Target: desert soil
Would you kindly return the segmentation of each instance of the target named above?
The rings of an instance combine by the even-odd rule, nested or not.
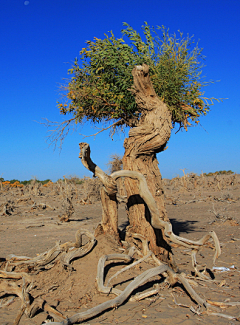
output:
[[[233,181],[229,178],[223,176],[217,179],[205,177],[204,182],[199,179],[193,181],[183,178],[172,180],[164,180],[164,184],[166,199],[166,206],[175,234],[194,240],[199,239],[211,230],[215,231],[221,244],[222,254],[218,259],[215,266],[228,268],[222,272],[212,270],[212,260],[214,253],[212,242],[203,247],[197,257],[198,263],[204,267],[206,264],[208,274],[212,277],[212,281],[203,281],[194,276],[190,252],[183,248],[173,248],[174,258],[180,270],[197,284],[194,288],[199,295],[207,300],[225,302],[240,301],[240,186],[240,175],[236,175]],[[0,270],[4,266],[6,257],[11,254],[33,257],[53,247],[57,241],[65,242],[74,240],[77,229],[86,229],[92,232],[101,221],[101,202],[97,200],[83,204],[84,190],[82,185],[73,186],[60,191],[52,185],[48,187],[41,187],[36,190],[28,188],[21,189],[13,188],[0,190]],[[95,284],[98,260],[103,255],[113,253],[123,253],[123,248],[107,236],[101,235],[97,239],[97,244],[89,254],[72,262],[73,270],[64,269],[59,261],[53,268],[41,272],[33,276],[34,285],[30,293],[34,297],[40,296],[65,316],[70,316],[93,307],[105,301],[115,298],[113,294],[105,295],[97,292]],[[202,306],[199,315],[190,310],[191,305],[197,312],[198,306],[186,293],[181,285],[170,286],[159,276],[145,286],[141,287],[139,291],[149,290],[155,282],[160,284],[160,290],[157,295],[135,302],[127,301],[117,309],[107,311],[95,318],[85,321],[84,324],[211,324],[234,324],[238,321],[214,315],[207,315]],[[0,302],[0,325],[12,324],[21,306],[21,300],[17,297],[11,300],[11,296],[2,296]],[[155,266],[153,262],[148,261],[140,264],[114,279],[111,283],[117,288],[123,290],[135,277],[148,268]],[[59,217],[64,213],[66,194],[71,192],[74,211],[69,222],[61,222]],[[19,325],[40,325],[49,317],[44,311],[30,319],[23,315]],[[240,318],[240,306],[232,306],[226,309],[219,309],[215,312]],[[106,280],[125,264],[118,263],[108,263],[106,270]],[[121,204],[119,208],[119,226],[122,230],[127,224],[125,205]],[[9,205],[6,214],[6,201]]]

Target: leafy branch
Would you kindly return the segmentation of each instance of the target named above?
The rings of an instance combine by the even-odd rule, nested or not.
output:
[[[71,79],[65,87],[66,93],[65,102],[59,102],[58,106],[61,114],[65,115],[69,113],[73,114],[76,123],[83,123],[86,119],[96,123],[113,120],[114,124],[121,120],[121,125],[130,126],[137,125],[141,112],[135,101],[133,94],[129,90],[133,84],[132,71],[134,66],[146,63],[149,67],[149,71],[152,83],[157,94],[167,105],[172,114],[172,124],[177,123],[186,129],[189,125],[199,124],[199,118],[209,112],[209,106],[217,99],[204,97],[203,87],[209,84],[203,80],[202,74],[203,62],[202,48],[188,34],[185,38],[180,31],[176,34],[172,34],[163,26],[151,27],[145,22],[142,28],[143,37],[129,25],[125,22],[121,38],[116,38],[111,30],[103,39],[95,38],[86,42],[86,46],[80,50],[80,60],[76,59],[69,72]]]

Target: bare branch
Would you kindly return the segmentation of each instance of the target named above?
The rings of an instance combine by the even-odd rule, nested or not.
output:
[[[66,120],[62,122],[50,121],[46,118],[42,119],[46,122],[40,122],[40,124],[42,124],[48,128],[48,133],[50,133],[47,137],[47,142],[50,142],[50,146],[54,144],[54,150],[56,149],[58,141],[59,142],[60,142],[59,146],[60,150],[61,150],[63,143],[63,142],[70,131],[74,131],[76,127],[74,124],[76,117],[73,117],[73,118]],[[49,129],[50,127],[54,129]]]
[[[94,136],[94,137],[101,133],[102,132],[107,130],[111,128],[113,128],[113,133],[112,131],[111,136],[113,136],[115,132],[115,129],[116,127],[121,125],[124,120],[122,119],[118,121],[105,128],[101,128],[100,131],[96,132],[95,134],[87,135],[79,134],[85,138],[90,137]]]

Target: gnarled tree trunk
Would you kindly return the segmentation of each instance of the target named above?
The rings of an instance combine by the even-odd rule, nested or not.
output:
[[[125,152],[123,159],[123,170],[137,171],[145,176],[149,189],[153,196],[157,204],[160,214],[160,218],[165,221],[169,221],[164,204],[164,195],[162,185],[161,176],[158,165],[156,154],[163,151],[170,137],[172,128],[171,119],[171,114],[167,107],[156,94],[153,88],[149,75],[149,69],[146,64],[141,66],[136,66],[133,70],[134,85],[131,90],[135,97],[136,103],[140,108],[142,113],[141,118],[137,126],[130,129],[129,136],[124,142]],[[136,233],[141,234],[149,240],[151,250],[164,261],[172,264],[171,250],[169,245],[165,241],[161,230],[153,229],[151,225],[151,216],[147,207],[141,198],[138,194],[138,190],[137,181],[127,178],[125,183],[128,199],[128,216],[130,225],[128,228],[128,233]]]

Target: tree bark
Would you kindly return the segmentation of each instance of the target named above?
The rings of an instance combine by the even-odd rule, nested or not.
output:
[[[97,228],[95,232],[95,236],[102,232],[105,233],[112,235],[118,241],[120,241],[119,233],[118,228],[118,205],[117,201],[116,194],[112,195],[108,195],[108,194],[104,188],[105,187],[102,187],[101,192],[102,214],[102,221],[100,225]]]
[[[98,177],[102,181],[103,187],[101,190],[102,214],[102,221],[99,225],[95,231],[96,238],[98,234],[105,233],[112,235],[117,241],[121,241],[120,240],[118,229],[118,204],[116,196],[117,192],[117,183],[108,175],[104,172],[91,160],[90,153],[90,149],[89,144],[85,143],[80,143],[80,153],[79,157],[86,168],[92,172],[94,176]]]
[[[165,221],[169,221],[164,204],[164,194],[162,184],[162,180],[157,161],[156,154],[164,150],[171,134],[172,125],[171,120],[171,114],[166,105],[160,99],[155,92],[150,79],[148,66],[144,64],[141,66],[136,66],[133,70],[134,85],[130,90],[135,97],[136,102],[142,113],[140,120],[137,126],[130,129],[128,138],[124,140],[125,153],[123,159],[123,170],[137,171],[144,175],[147,181],[148,187],[156,202],[160,213],[160,218]],[[128,209],[128,216],[130,225],[127,232],[128,234],[135,233],[139,233],[149,240],[150,244],[150,249],[163,261],[174,267],[172,258],[171,249],[165,240],[161,230],[155,229],[151,226],[151,215],[146,205],[138,193],[138,188],[137,181],[126,178],[125,183],[128,199],[127,207]]]

